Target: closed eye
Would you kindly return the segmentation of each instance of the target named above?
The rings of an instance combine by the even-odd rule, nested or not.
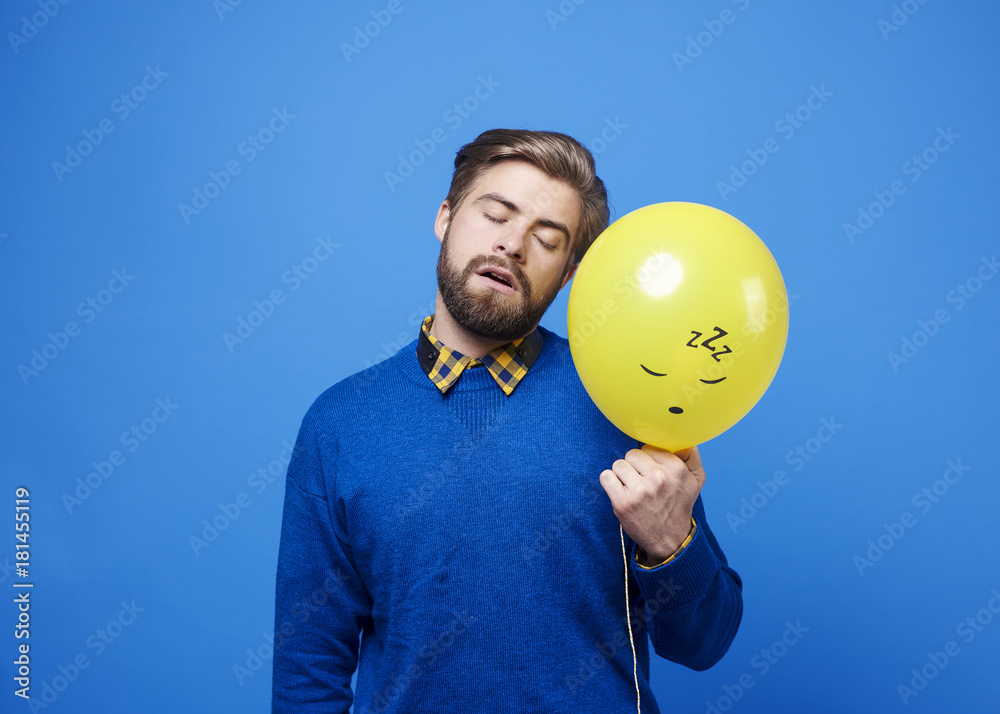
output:
[[[667,376],[667,373],[658,373],[651,370],[644,365],[640,363],[640,366],[649,374],[655,376]],[[701,379],[700,382],[707,384],[717,384],[726,379],[726,377],[724,377],[714,380],[707,380]]]
[[[487,213],[483,213],[484,217],[488,219],[491,222],[498,224],[502,224],[506,222],[506,219],[501,219],[491,215]],[[543,240],[537,235],[533,237],[535,237],[539,242],[542,246],[548,250],[555,250],[556,246],[549,243]]]

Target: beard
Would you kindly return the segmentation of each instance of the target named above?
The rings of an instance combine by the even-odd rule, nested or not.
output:
[[[558,293],[560,286],[558,282],[548,294],[533,296],[530,283],[518,265],[494,255],[482,255],[472,258],[462,270],[453,266],[449,251],[450,224],[443,239],[437,267],[438,287],[447,310],[456,322],[471,333],[487,339],[509,341],[525,336],[534,328]],[[469,286],[469,280],[480,269],[487,265],[505,268],[516,278],[518,289],[512,296],[485,287],[480,289]]]

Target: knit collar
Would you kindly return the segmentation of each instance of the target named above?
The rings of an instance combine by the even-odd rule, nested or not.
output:
[[[540,353],[544,338],[537,328],[528,335],[500,346],[480,358],[469,357],[449,348],[429,332],[435,315],[431,314],[423,320],[417,345],[417,357],[422,369],[443,394],[454,384],[465,369],[485,365],[500,388],[509,396],[524,377]]]

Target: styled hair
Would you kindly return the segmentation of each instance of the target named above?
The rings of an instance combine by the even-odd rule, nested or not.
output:
[[[561,180],[575,189],[581,199],[581,220],[572,244],[573,256],[569,265],[579,262],[592,244],[609,223],[609,212],[607,194],[603,181],[596,175],[595,162],[590,151],[570,136],[557,132],[507,129],[492,129],[482,133],[473,141],[462,146],[458,151],[454,162],[455,168],[447,198],[451,211],[456,212],[467,197],[475,181],[494,165],[502,161],[519,160],[531,164],[555,179]]]

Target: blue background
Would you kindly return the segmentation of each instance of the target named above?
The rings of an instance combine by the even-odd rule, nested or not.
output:
[[[981,1],[779,3],[719,0],[681,4],[587,2],[433,3],[318,3],[100,3],[15,0],[0,11],[3,108],[0,244],[4,463],[0,505],[2,711],[29,710],[13,693],[14,487],[31,489],[32,693],[55,685],[47,712],[269,712],[273,591],[283,491],[282,451],[318,393],[416,338],[419,319],[433,310],[438,242],[431,230],[457,148],[489,127],[563,130],[591,146],[617,216],[650,203],[679,200],[710,204],[737,216],[763,238],[779,263],[792,298],[788,347],[772,387],[747,418],[701,448],[709,478],[703,493],[711,525],[744,581],[745,619],[728,655],[711,670],[697,674],[654,656],[653,686],[664,712],[994,712],[1000,710],[1000,618],[986,609],[1000,583],[1000,541],[996,530],[999,283],[988,264],[998,250],[994,211],[998,182],[996,5]],[[276,289],[284,298],[241,344],[223,339]],[[916,520],[869,568],[856,561],[907,512]],[[913,696],[898,691],[952,641],[959,651]],[[858,235],[844,229],[896,181],[903,189]],[[808,629],[765,670],[761,653],[785,633],[788,622]],[[88,492],[78,485],[117,449],[125,460]],[[240,499],[239,516],[199,548],[205,526]],[[567,287],[541,324],[565,336]],[[179,209],[214,179],[223,184],[195,215]],[[789,479],[772,496],[754,494],[780,469]],[[359,36],[372,14],[392,19],[371,38]],[[311,263],[318,238],[338,244],[328,259]],[[815,440],[824,418],[843,426],[828,441]],[[161,423],[151,419],[158,399],[176,405]],[[296,285],[285,272],[304,264],[315,271]],[[919,492],[940,480],[938,502],[921,502]],[[942,476],[959,459],[965,475],[948,485]],[[955,629],[978,614],[980,631]],[[763,505],[747,520],[743,499]],[[271,464],[272,482],[251,476]],[[925,171],[907,163],[926,151]],[[121,439],[134,425],[145,440]],[[798,128],[779,122],[799,110]],[[259,152],[241,142],[260,134]],[[89,664],[72,676],[79,655]]]

